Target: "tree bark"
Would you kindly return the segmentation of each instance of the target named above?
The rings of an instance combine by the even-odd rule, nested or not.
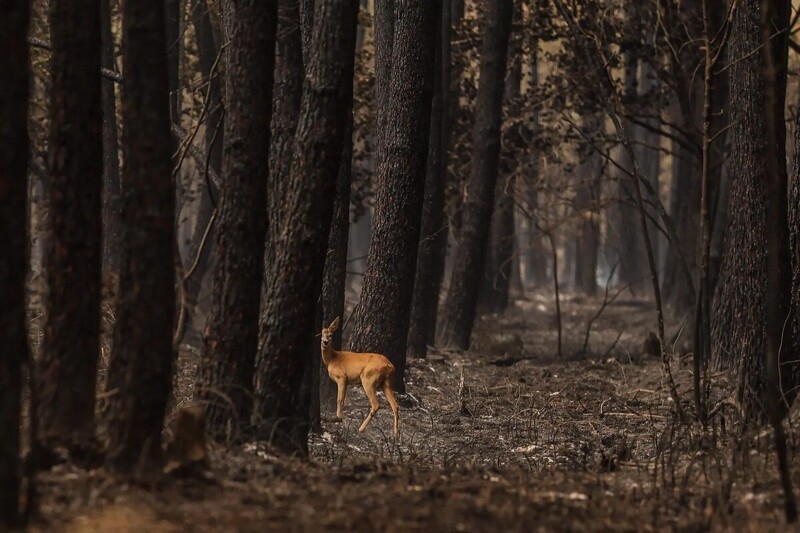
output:
[[[338,175],[334,205],[324,270],[322,290],[322,322],[330,323],[333,319],[344,315],[350,208],[350,199],[353,144],[352,140],[353,126],[353,112],[352,107],[353,87],[351,82],[350,93],[344,96],[350,104],[347,112],[341,159]],[[332,381],[328,378],[326,369],[321,364],[320,350],[314,349],[313,369],[320,369],[321,383],[321,400],[330,408],[335,408],[336,389]],[[342,346],[342,327],[335,332],[333,341],[335,346]]]
[[[576,252],[575,287],[587,295],[594,296],[597,291],[597,277],[598,253],[600,238],[600,229],[599,224],[600,216],[599,207],[603,168],[601,155],[588,141],[580,145],[580,164],[578,168],[578,182],[575,197],[575,209],[579,216],[579,231],[576,241]],[[585,117],[582,125],[585,130],[585,134],[590,138],[602,130],[602,121],[598,115]]]
[[[634,189],[634,184],[627,174],[633,173],[633,161],[627,151],[620,146],[619,150],[618,193],[618,218],[619,252],[618,283],[628,285],[633,295],[644,295],[648,289],[649,274],[641,227],[637,222],[639,215]],[[638,61],[633,50],[629,50],[624,53],[624,88],[628,101],[637,101],[637,81]],[[633,139],[638,140],[641,134],[640,128],[630,122],[626,127],[631,133]],[[638,144],[634,148],[640,153]]]
[[[285,229],[276,245],[277,253],[268,278],[259,336],[259,352],[256,371],[256,420],[262,433],[279,449],[307,454],[308,400],[302,393],[304,376],[311,362],[310,341],[318,325],[315,319],[321,287],[337,182],[341,160],[352,87],[358,0],[317,0],[314,4],[314,23],[303,89],[303,96],[292,153],[291,174],[285,190],[287,207]]]
[[[0,71],[4,73],[0,81],[0,169],[0,238],[5,245],[0,258],[0,316],[0,391],[0,463],[0,524],[10,528],[17,525],[20,489],[20,432],[22,386],[23,382],[22,365],[28,358],[25,305],[25,274],[28,270],[27,197],[27,169],[29,148],[28,143],[27,118],[29,83],[29,65],[27,40],[30,6],[28,0],[5,0],[1,3],[3,15],[0,19]]]
[[[468,348],[476,310],[478,286],[483,270],[499,164],[503,90],[513,6],[511,0],[498,0],[488,3],[481,50],[480,83],[477,96],[477,115],[473,132],[474,152],[471,172],[467,187],[468,191],[467,198],[462,208],[463,218],[458,245],[455,252],[453,271],[442,320],[440,344],[463,349]]]
[[[101,82],[103,118],[103,170],[104,174],[102,204],[104,279],[117,280],[120,263],[120,215],[121,205],[120,170],[117,119],[116,114],[115,82],[104,77]],[[100,0],[101,62],[103,68],[116,70],[115,49],[112,31],[111,9],[110,0]]]
[[[394,389],[404,394],[404,376],[410,312],[420,232],[420,217],[423,201],[434,76],[435,30],[440,2],[415,2],[398,0],[394,4],[394,34],[392,42],[390,81],[384,98],[378,100],[383,108],[384,123],[377,158],[374,226],[360,300],[353,314],[352,350],[384,353],[396,367]]]
[[[785,124],[783,118],[787,69],[787,44],[785,31],[778,32],[773,42],[775,75],[773,112],[775,146],[768,149],[765,85],[761,54],[752,54],[761,44],[761,23],[760,0],[743,0],[734,15],[729,44],[729,56],[732,62],[730,77],[732,164],[729,222],[720,276],[715,295],[712,322],[712,343],[718,364],[732,370],[737,378],[739,397],[747,419],[761,419],[767,415],[765,379],[766,319],[779,322],[782,330],[787,316],[767,315],[766,286],[781,280],[771,279],[767,270],[767,219],[769,211],[780,208],[768,203],[766,183],[769,157],[775,157],[779,163],[774,170],[782,182],[786,184]],[[789,17],[789,1],[781,1],[773,12],[772,26],[780,30],[787,28]],[[789,403],[795,394],[793,364],[782,369],[783,388]],[[787,363],[793,350],[786,350],[782,354],[781,365]],[[784,273],[789,271],[789,265],[779,265]]]
[[[374,48],[375,82],[373,103],[376,107],[386,105],[390,96],[393,52],[393,46],[395,27],[395,0],[377,0],[374,7]],[[375,154],[375,173],[379,165],[379,158],[383,156],[381,148],[386,131],[387,113],[376,113],[374,137]]]
[[[236,436],[248,429],[252,407],[253,370],[258,344],[259,312],[267,222],[266,217],[267,193],[270,132],[265,126],[270,120],[272,105],[272,90],[278,0],[250,0],[238,2],[233,16],[230,58],[227,76],[225,127],[225,144],[223,156],[223,180],[219,208],[219,219],[211,310],[206,327],[198,381],[198,396],[208,403],[206,408],[207,428],[212,435],[219,436],[230,427]]]
[[[675,223],[676,242],[671,242],[666,252],[664,274],[662,284],[667,302],[680,311],[690,310],[694,303],[694,291],[692,279],[692,273],[696,271],[697,261],[697,241],[699,222],[700,196],[700,151],[677,142],[673,142],[672,180],[670,208],[670,217]],[[693,109],[699,109],[702,96],[702,86],[697,94],[693,94]]]
[[[409,357],[426,357],[427,347],[435,342],[435,330],[447,242],[448,230],[444,215],[444,190],[447,168],[447,157],[450,133],[449,111],[451,30],[450,5],[451,0],[443,0],[439,28],[436,34],[435,77],[431,108],[431,116],[425,187],[416,270],[410,315],[407,353]]]
[[[270,153],[270,168],[268,184],[268,227],[267,244],[265,252],[265,272],[268,272],[276,252],[274,245],[279,241],[280,234],[284,229],[284,222],[287,210],[285,189],[288,181],[292,159],[292,150],[301,103],[304,73],[299,6],[297,0],[279,0],[278,30],[276,40],[275,69],[275,85],[273,89]]]
[[[534,145],[530,147],[531,154],[527,163],[528,175],[526,189],[527,210],[529,216],[527,220],[527,235],[525,265],[525,281],[536,286],[544,286],[547,282],[547,261],[548,253],[544,245],[541,233],[537,227],[538,221],[538,199],[540,149]],[[529,63],[530,67],[529,93],[535,97],[539,79],[538,72],[538,58],[539,42],[537,37],[531,38]],[[539,130],[539,110],[533,110],[530,119],[531,137],[535,138]]]
[[[512,32],[510,37],[508,54],[510,63],[506,77],[504,89],[504,127],[502,133],[500,165],[500,176],[496,182],[495,201],[490,228],[490,234],[481,288],[479,292],[478,307],[488,313],[500,313],[508,307],[515,237],[514,226],[514,192],[518,152],[524,149],[514,136],[516,129],[511,123],[519,114],[517,100],[520,95],[522,69],[521,56],[521,36]],[[522,12],[521,4],[517,2],[511,24],[521,25]]]
[[[180,65],[180,53],[182,36],[180,30],[181,12],[181,0],[165,0],[165,22],[167,46],[168,81],[170,97],[170,116],[173,123],[180,125],[181,121],[180,116],[180,100],[179,87]],[[173,138],[173,142],[177,145],[177,141]]]
[[[101,64],[100,2],[96,0],[52,0],[49,13],[52,50],[50,66],[52,76],[49,153],[51,179],[49,219],[50,234],[45,258],[48,293],[45,301],[46,317],[37,387],[40,444],[46,448],[57,446],[80,448],[93,440],[96,369],[100,353],[100,313],[102,256],[101,235],[101,194],[103,182],[103,123],[99,69]]]
[[[124,125],[122,143],[125,165],[123,169],[122,224],[123,261],[120,272],[120,289],[114,333],[114,346],[108,371],[108,390],[115,392],[112,407],[114,411],[109,430],[111,464],[119,470],[129,472],[143,468],[158,467],[161,461],[161,436],[166,405],[172,383],[173,352],[172,341],[175,299],[174,294],[174,238],[175,186],[172,177],[167,60],[163,0],[139,0],[123,3],[123,72],[125,83],[122,94],[122,117]]]
[[[184,268],[191,268],[193,262],[197,260],[197,266],[186,287],[185,300],[189,338],[188,342],[194,344],[202,336],[207,312],[200,304],[200,294],[204,287],[204,280],[213,273],[213,261],[216,244],[216,228],[212,226],[209,230],[205,245],[200,249],[218,199],[220,191],[209,178],[204,165],[196,174],[197,183],[195,189],[201,197],[196,200],[196,217],[191,242],[187,248],[187,255],[184,259]],[[209,97],[209,108],[203,135],[206,148],[207,160],[203,163],[218,176],[222,176],[222,158],[224,142],[223,105],[221,75],[219,65],[215,70],[214,65],[220,52],[219,46],[215,43],[209,10],[205,0],[194,0],[192,11],[201,74],[208,84]]]

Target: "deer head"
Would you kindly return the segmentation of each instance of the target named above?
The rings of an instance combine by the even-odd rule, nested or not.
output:
[[[337,330],[339,323],[339,316],[327,327],[323,327],[321,333],[321,345],[323,349],[328,348],[332,341],[334,332]]]

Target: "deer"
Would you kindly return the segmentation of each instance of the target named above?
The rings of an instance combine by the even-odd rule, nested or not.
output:
[[[359,432],[363,433],[380,407],[377,396],[377,390],[382,390],[393,412],[394,418],[394,435],[398,436],[399,412],[399,407],[393,392],[392,384],[395,373],[395,367],[386,356],[375,353],[360,353],[348,351],[336,351],[332,345],[333,335],[339,325],[339,316],[327,327],[323,325],[321,333],[321,356],[330,377],[336,384],[338,389],[337,400],[337,418],[342,419],[345,395],[348,385],[360,382],[371,404],[371,410],[359,428]]]

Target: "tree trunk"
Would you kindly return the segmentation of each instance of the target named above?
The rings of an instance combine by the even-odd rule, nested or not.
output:
[[[698,231],[700,223],[701,181],[701,165],[702,155],[700,131],[702,121],[703,83],[686,79],[695,73],[687,73],[685,65],[698,64],[702,61],[699,47],[683,47],[678,58],[668,65],[676,82],[676,102],[669,111],[670,121],[679,125],[677,129],[682,141],[672,140],[672,174],[669,213],[674,225],[674,238],[665,251],[664,272],[662,283],[666,302],[681,314],[689,310],[695,305],[694,279],[698,268]],[[700,35],[702,16],[701,2],[697,0],[685,1],[684,11],[689,30]],[[681,25],[675,31],[682,35],[686,30],[686,25]]]
[[[220,51],[220,44],[215,42],[214,33],[209,10],[206,0],[193,0],[192,12],[200,71],[203,77],[209,85],[210,95],[210,101],[204,136],[206,148],[209,155],[209,166],[221,176],[224,139],[222,85],[219,67],[214,71],[214,64]]]
[[[730,75],[732,163],[729,221],[721,272],[715,296],[712,323],[712,344],[719,365],[732,369],[738,379],[738,394],[748,419],[765,417],[765,377],[766,285],[778,281],[769,279],[767,271],[767,216],[769,211],[780,207],[768,205],[765,184],[768,166],[767,133],[766,129],[764,77],[761,55],[751,53],[761,45],[761,25],[760,0],[743,0],[734,15],[728,54],[733,59]],[[774,157],[780,162],[775,170],[786,184],[784,107],[787,69],[787,44],[785,32],[779,32],[773,41],[775,76],[774,110],[775,137]],[[789,23],[789,1],[782,1],[774,11],[773,27],[783,30]],[[792,367],[785,367],[782,375],[788,402],[795,396]],[[793,350],[785,350],[781,364],[786,363]],[[786,317],[771,316],[772,320],[784,324]],[[790,265],[780,265],[786,273]]]
[[[373,104],[376,108],[386,105],[390,96],[393,52],[393,46],[395,27],[395,17],[394,12],[395,0],[377,0],[374,7],[374,61],[375,75]],[[375,153],[375,174],[380,163],[379,159],[383,154],[381,148],[384,143],[383,139],[386,132],[387,114],[383,112],[378,112],[375,122],[374,141]]]
[[[440,288],[443,274],[448,232],[444,217],[444,189],[447,167],[447,157],[449,142],[449,112],[451,24],[450,13],[450,0],[442,0],[441,19],[436,41],[434,90],[431,107],[431,117],[425,186],[417,261],[409,324],[407,356],[412,357],[426,357],[427,347],[434,342]]]
[[[120,288],[114,334],[114,345],[108,371],[108,390],[116,392],[112,406],[114,411],[109,430],[110,458],[114,466],[123,471],[132,471],[141,467],[158,467],[161,457],[161,436],[166,405],[172,383],[173,354],[172,343],[174,312],[174,231],[175,193],[170,150],[171,142],[165,25],[163,0],[140,0],[123,3],[123,73],[125,80],[122,95],[123,136],[122,143],[125,164],[122,177],[122,263],[120,271]]]
[[[351,169],[353,146],[352,140],[353,124],[352,102],[353,92],[352,83],[350,92],[346,97],[350,105],[346,118],[341,161],[339,169],[333,213],[323,276],[322,295],[322,322],[330,323],[335,317],[344,316],[350,205]],[[332,381],[328,378],[326,369],[321,366],[320,350],[314,349],[314,369],[320,369],[323,384],[321,400],[330,408],[335,408],[336,390]],[[342,346],[342,328],[338,328],[334,335],[334,345]]]
[[[403,394],[406,352],[411,304],[421,223],[420,215],[424,197],[426,164],[434,78],[435,30],[441,2],[424,2],[398,1],[394,5],[394,30],[388,88],[385,97],[378,100],[383,108],[384,123],[377,158],[374,226],[360,300],[353,314],[354,324],[350,347],[356,351],[378,352],[386,355],[396,367],[394,389]]]
[[[514,136],[515,127],[508,125],[503,133],[502,148],[500,163],[500,177],[497,181],[488,248],[485,263],[485,270],[479,295],[478,306],[487,312],[496,313],[504,311],[508,305],[514,247],[514,200],[515,178],[518,154],[525,148]],[[517,103],[520,93],[522,69],[521,56],[521,36],[512,32],[510,39],[508,55],[511,63],[506,78],[504,90],[504,123],[508,123],[516,118],[520,112]],[[517,2],[512,22],[521,26],[521,4]]]
[[[27,40],[30,8],[28,0],[11,0],[3,3],[3,15],[0,19],[0,70],[4,74],[0,82],[0,166],[3,170],[0,174],[0,239],[5,246],[0,258],[0,333],[0,408],[0,481],[0,524],[9,527],[17,525],[20,489],[20,427],[23,383],[22,366],[28,357],[25,305],[25,276],[28,269],[27,198],[27,168],[29,151],[27,125],[29,74],[28,47]]]
[[[230,61],[227,79],[222,191],[218,211],[219,220],[217,236],[216,261],[210,314],[207,323],[198,380],[198,396],[208,403],[206,408],[207,428],[212,435],[219,436],[231,428],[235,437],[248,428],[252,407],[253,370],[258,344],[259,312],[267,221],[266,216],[269,153],[270,131],[264,125],[269,123],[272,107],[272,89],[278,1],[250,0],[238,2],[233,16]]]
[[[660,136],[657,132],[659,125],[659,118],[642,118],[643,122],[651,128],[639,126],[636,133],[640,142],[636,148],[636,156],[641,166],[642,176],[649,184],[656,195],[652,198],[647,198],[653,201],[660,200],[659,192],[660,150],[659,152]],[[655,82],[652,65],[648,61],[642,60],[638,64],[637,85],[638,98],[645,104],[652,100]],[[652,242],[653,252],[657,261],[660,255],[661,248],[659,244],[660,239],[655,237],[660,233],[654,224],[648,221],[648,233],[653,236]],[[659,220],[660,215],[656,206],[648,204],[647,209],[651,220]],[[642,245],[642,262],[647,277],[650,273],[647,264],[646,251]],[[660,113],[661,109],[656,107],[653,112]],[[652,103],[653,108],[658,104]]]
[[[117,121],[116,114],[115,81],[102,77],[101,87],[103,116],[103,151],[104,173],[102,206],[104,279],[116,281],[120,264],[120,202],[120,171]],[[111,0],[100,0],[101,58],[102,67],[116,71],[115,49],[112,31],[111,8]]]
[[[618,283],[629,286],[632,295],[642,295],[647,292],[650,273],[648,269],[642,229],[638,223],[639,215],[634,189],[635,185],[627,174],[633,173],[633,162],[627,151],[621,147],[618,149],[620,169],[618,173],[618,214],[617,229],[619,237],[618,274]],[[624,65],[625,93],[630,101],[635,101],[637,97],[637,81],[638,61],[633,51],[626,51]],[[630,122],[627,127],[635,141],[640,140],[641,133],[640,128]],[[639,152],[639,144],[633,147]]]
[[[474,152],[467,197],[462,209],[463,217],[459,240],[454,259],[454,266],[442,320],[441,341],[443,345],[464,349],[468,348],[476,310],[479,281],[482,276],[498,171],[501,139],[502,103],[505,72],[513,6],[511,0],[498,0],[488,4],[481,51],[480,82],[478,90],[476,120],[473,132]]]
[[[182,36],[180,30],[181,22],[181,0],[165,0],[164,14],[165,19],[168,73],[168,82],[170,97],[170,116],[173,123],[180,125],[181,121],[180,114],[180,99],[179,88],[180,66],[180,53]],[[173,142],[177,148],[177,142],[173,136]]]
[[[547,258],[549,254],[546,249],[542,240],[542,235],[537,227],[538,221],[538,198],[540,149],[534,145],[529,148],[531,153],[527,162],[527,176],[525,188],[528,214],[527,223],[525,265],[525,282],[538,286],[544,286],[547,282]],[[538,57],[539,43],[538,38],[532,36],[530,46],[530,66],[529,93],[535,97],[539,79],[538,72]],[[539,129],[539,114],[534,104],[534,110],[531,114],[530,121],[531,137],[535,139]]]
[[[276,253],[274,244],[279,241],[280,234],[284,229],[284,222],[287,210],[285,189],[288,183],[292,157],[292,150],[301,103],[304,72],[299,8],[297,0],[279,0],[278,30],[276,40],[275,69],[275,85],[273,91],[270,154],[270,168],[268,184],[268,206],[267,210],[269,219],[267,242],[265,253],[265,272],[269,272],[270,265]]]
[[[588,142],[580,144],[579,151],[578,182],[575,197],[575,209],[578,214],[579,232],[575,244],[577,257],[574,283],[577,289],[590,296],[594,296],[597,291],[597,273],[600,232],[599,222],[600,218],[600,196],[602,181],[603,164],[602,155]],[[602,131],[602,119],[595,114],[584,118],[583,126],[584,134],[591,138]]]
[[[287,211],[275,259],[268,276],[259,337],[259,353],[256,371],[256,420],[264,436],[269,437],[274,445],[285,451],[307,453],[308,414],[308,398],[303,395],[303,379],[311,362],[310,343],[317,327],[316,312],[319,300],[337,182],[343,150],[353,77],[358,0],[315,0],[313,32],[306,67],[300,116],[298,120],[292,155],[291,173],[285,190]]]
[[[206,0],[193,0],[192,11],[200,70],[201,74],[208,84],[209,98],[209,107],[203,134],[207,157],[205,164],[196,174],[197,181],[195,188],[198,194],[194,229],[184,262],[184,268],[189,269],[196,262],[196,267],[186,286],[185,301],[181,304],[186,306],[185,312],[188,317],[184,324],[189,327],[189,338],[187,342],[194,344],[202,334],[207,314],[200,306],[200,294],[204,286],[204,280],[213,266],[216,232],[214,227],[208,228],[220,191],[207,175],[207,168],[213,170],[217,176],[222,176],[222,159],[224,140],[223,107],[220,69],[214,70],[214,64],[220,51],[215,39],[209,11]],[[184,333],[178,332],[183,339]],[[207,227],[209,231],[206,237]]]
[[[100,313],[102,256],[101,233],[101,194],[103,182],[103,123],[99,69],[101,64],[100,1],[52,0],[50,4],[50,28],[52,48],[50,68],[52,73],[49,154],[51,176],[49,222],[50,233],[45,260],[48,291],[45,303],[46,317],[37,387],[40,444],[47,448],[56,446],[83,447],[93,440],[96,371],[100,352]]]

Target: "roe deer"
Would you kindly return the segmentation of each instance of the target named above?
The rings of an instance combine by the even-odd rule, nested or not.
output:
[[[398,435],[399,408],[392,389],[392,381],[395,374],[395,368],[386,356],[374,353],[357,353],[349,351],[337,351],[332,348],[332,337],[339,324],[339,316],[327,328],[323,326],[321,334],[321,355],[330,377],[337,385],[338,389],[337,406],[337,417],[341,419],[343,407],[347,386],[360,381],[371,404],[371,410],[360,427],[359,432],[364,431],[380,407],[376,393],[378,389],[382,390],[393,411],[394,417],[394,435]]]

